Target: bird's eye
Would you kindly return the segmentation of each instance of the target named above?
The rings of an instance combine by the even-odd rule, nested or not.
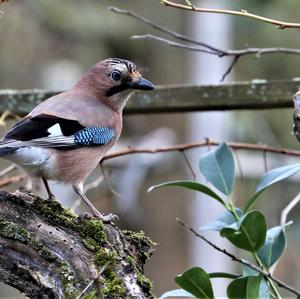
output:
[[[111,74],[111,78],[116,81],[119,81],[121,79],[122,75],[120,71],[113,71]]]

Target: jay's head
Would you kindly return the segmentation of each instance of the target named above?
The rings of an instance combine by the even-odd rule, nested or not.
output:
[[[133,62],[127,60],[115,58],[110,58],[103,61],[96,65],[96,67],[100,67],[104,66],[105,73],[108,90],[107,89],[106,95],[109,97],[114,95],[125,90],[132,89],[146,90],[150,90],[154,88],[154,86],[151,82],[147,80],[142,77],[138,68]]]
[[[124,59],[114,58],[109,58],[101,61],[92,67],[92,69],[86,73],[83,77],[76,85],[84,89],[88,88],[90,92],[94,92],[108,103],[113,103],[123,105],[124,99],[128,93],[123,91],[129,91],[134,89],[141,90],[151,90],[155,87],[151,82],[143,78],[137,66],[132,62]]]

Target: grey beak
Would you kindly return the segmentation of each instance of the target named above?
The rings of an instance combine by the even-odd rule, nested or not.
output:
[[[127,83],[128,87],[133,89],[146,90],[151,90],[155,88],[155,86],[149,81],[143,78],[142,78],[137,82],[131,82]]]

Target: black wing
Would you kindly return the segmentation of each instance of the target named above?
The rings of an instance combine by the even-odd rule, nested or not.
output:
[[[85,128],[85,127],[81,125],[78,121],[66,119],[44,114],[42,114],[29,119],[24,119],[20,121],[10,130],[7,133],[4,137],[6,139],[11,139],[23,141],[26,141],[39,138],[46,137],[51,135],[50,129],[57,124],[59,125],[61,131],[63,136],[69,136],[73,135],[77,132]]]
[[[40,147],[65,149],[86,146],[97,146],[105,144],[111,141],[115,137],[115,133],[112,128],[104,127],[83,127],[78,121],[65,119],[53,116],[43,114],[29,119],[24,119],[17,123],[4,137],[3,143],[8,142],[12,140],[23,141],[25,144]]]

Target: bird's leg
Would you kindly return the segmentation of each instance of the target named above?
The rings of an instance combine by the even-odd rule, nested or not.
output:
[[[49,185],[47,181],[43,176],[42,179],[42,180],[45,186],[46,190],[48,194],[48,199],[50,200],[54,200],[55,198],[54,194],[51,192]]]
[[[118,216],[113,214],[104,215],[99,212],[89,200],[85,195],[83,191],[83,186],[81,185],[73,185],[73,188],[75,192],[79,195],[91,210],[93,214],[93,216],[105,222],[110,222],[118,219]]]

